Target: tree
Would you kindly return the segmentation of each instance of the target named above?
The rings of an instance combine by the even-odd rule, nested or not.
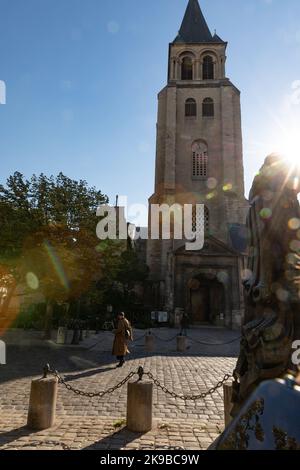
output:
[[[141,261],[134,249],[128,249],[122,253],[120,259],[119,268],[117,273],[116,280],[122,284],[124,291],[128,293],[132,291],[137,283],[143,283],[148,276],[149,272],[148,268],[145,263]]]
[[[46,328],[49,328],[54,302],[68,302],[78,299],[95,281],[99,267],[101,254],[96,251],[97,244],[96,231],[97,220],[96,210],[99,205],[109,202],[107,197],[94,188],[89,188],[85,181],[74,181],[60,173],[55,179],[53,175],[49,178],[43,174],[39,176],[33,175],[30,180],[24,179],[23,175],[17,172],[7,180],[6,187],[0,185],[0,221],[2,229],[0,235],[0,288],[6,291],[5,297],[0,306],[0,315],[7,313],[9,301],[17,284],[27,282],[28,287],[43,294],[47,304]]]
[[[101,276],[98,283],[98,288],[102,293],[102,299],[104,306],[111,303],[117,309],[130,310],[134,305],[136,301],[136,293],[135,289],[138,284],[142,284],[148,276],[149,270],[145,263],[140,260],[135,250],[122,241],[112,240],[107,240],[100,243],[98,249],[102,253],[101,260]]]

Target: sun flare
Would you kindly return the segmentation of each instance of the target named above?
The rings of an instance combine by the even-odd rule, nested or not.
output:
[[[269,145],[273,152],[281,155],[291,164],[295,167],[300,167],[300,136],[299,125],[299,120],[300,116],[297,114],[292,114],[288,116],[287,115],[284,122],[277,119],[275,121],[276,125],[272,132],[272,134],[268,140],[269,141]]]

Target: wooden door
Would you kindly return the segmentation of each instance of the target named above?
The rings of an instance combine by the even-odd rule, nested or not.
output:
[[[192,306],[193,318],[193,322],[198,323],[204,323],[209,321],[209,287],[200,287],[199,290],[192,292]]]

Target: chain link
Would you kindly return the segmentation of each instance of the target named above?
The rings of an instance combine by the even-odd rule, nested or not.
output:
[[[133,343],[134,343],[139,341],[143,339],[147,336],[147,333],[143,334],[145,335],[139,336],[138,338],[132,339],[134,340],[130,342]]]
[[[174,336],[168,339],[164,338],[162,338],[153,333],[151,334],[157,339],[163,342],[171,342],[178,337],[178,334],[177,334]]]
[[[147,337],[147,333],[143,334],[145,335],[142,335],[135,339],[131,341],[132,344],[137,342],[145,338],[146,335]],[[89,351],[93,349],[97,346],[102,342],[102,338],[100,341],[98,341],[94,344],[85,350]]]
[[[63,377],[55,370],[50,369],[49,367],[48,372],[54,375],[57,379],[59,384],[62,384],[67,390],[72,392],[79,396],[90,398],[94,398],[96,397],[101,398],[106,395],[111,394],[122,387],[132,378],[136,375],[139,375],[140,381],[144,375],[148,377],[154,384],[166,394],[174,398],[186,401],[197,401],[205,398],[213,394],[224,385],[224,383],[234,377],[230,374],[226,374],[222,380],[217,383],[214,387],[210,388],[207,392],[203,392],[198,395],[180,395],[176,393],[171,391],[161,384],[159,380],[155,378],[151,372],[144,372],[143,368],[139,368],[138,371],[133,371],[128,374],[124,379],[113,387],[111,387],[105,391],[95,392],[86,392],[82,390],[78,389],[67,383]]]
[[[197,340],[192,337],[188,335],[184,336],[194,343],[205,346],[209,346],[216,347],[228,345],[232,344],[241,340],[242,336],[240,336],[229,341],[221,343],[214,343],[202,341]],[[166,338],[162,338],[153,333],[150,334],[160,341],[168,343],[173,341],[175,339],[180,335],[177,334],[168,339]],[[145,338],[148,334],[146,332],[145,334],[138,337],[131,341],[132,344],[136,343]],[[88,351],[94,348],[103,341],[101,340],[96,343],[87,349]]]
[[[223,346],[232,344],[240,340],[241,340],[242,336],[240,336],[229,341],[221,343],[213,343],[202,341],[197,340],[187,335],[186,337],[195,343],[206,346]]]
[[[203,399],[213,394],[220,388],[230,379],[233,378],[232,375],[226,374],[223,379],[223,380],[218,382],[216,386],[213,387],[206,392],[204,392],[199,395],[182,395],[176,394],[176,393],[169,390],[163,385],[153,376],[151,372],[146,372],[145,375],[146,375],[152,380],[155,385],[159,388],[166,394],[174,398],[180,399],[186,401],[195,401]]]
[[[240,340],[242,337],[240,336],[229,341],[221,343],[213,343],[209,342],[201,341],[195,339],[190,336],[186,335],[185,337],[189,339],[193,342],[201,345],[208,346],[220,346],[229,345],[234,343]],[[157,339],[163,342],[171,342],[179,336],[181,336],[177,334],[168,339],[166,338],[162,338],[158,336],[154,333],[151,334]]]
[[[56,370],[50,370],[49,372],[53,374],[58,380],[58,383],[64,385],[67,390],[72,392],[79,396],[90,398],[94,398],[97,397],[101,398],[106,395],[114,393],[114,392],[122,387],[132,378],[138,373],[136,372],[130,372],[126,378],[113,387],[111,387],[105,391],[95,392],[86,392],[82,390],[76,388],[71,385],[64,380],[59,374]]]

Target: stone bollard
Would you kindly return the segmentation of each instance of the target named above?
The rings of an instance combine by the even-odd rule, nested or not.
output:
[[[50,428],[55,424],[56,408],[57,392],[58,382],[56,377],[44,377],[33,381],[32,380],[31,386],[30,399],[27,423],[27,428],[34,430],[44,430]]]
[[[57,335],[57,339],[56,343],[62,345],[66,343],[67,329],[65,327],[61,327],[59,328],[58,329]]]
[[[187,337],[185,336],[177,336],[177,351],[180,352],[185,352],[187,349]]]
[[[0,340],[0,365],[6,365],[6,345],[4,341]]]
[[[150,334],[149,334],[145,336],[145,347],[147,352],[153,352],[155,347],[155,339],[154,335]]]
[[[153,382],[139,380],[137,382],[128,382],[127,407],[127,429],[134,432],[146,433],[152,429],[152,414],[153,392]]]
[[[79,345],[80,339],[80,331],[78,327],[75,327],[73,331],[73,337],[71,343],[73,345]]]
[[[231,414],[230,414],[233,407],[232,400],[232,392],[233,390],[232,383],[229,382],[223,385],[224,401],[224,411],[225,427],[226,427],[231,423],[232,419]]]
[[[69,328],[66,333],[66,339],[65,344],[71,344],[71,343],[73,336],[74,333],[73,330],[69,330]]]

